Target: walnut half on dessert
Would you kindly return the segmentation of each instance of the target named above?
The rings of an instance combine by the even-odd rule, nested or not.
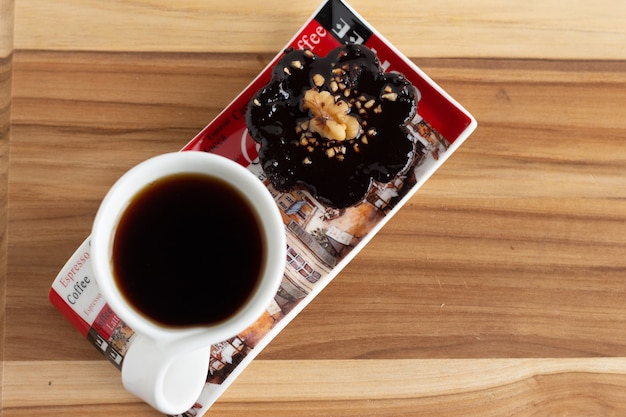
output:
[[[263,168],[273,186],[280,191],[285,192],[297,187],[305,188],[326,205],[337,208],[349,207],[364,198],[372,181],[388,182],[410,165],[414,157],[416,144],[406,125],[416,116],[419,93],[402,74],[384,72],[375,53],[365,46],[352,44],[338,47],[322,58],[307,50],[288,50],[273,69],[270,82],[255,94],[248,107],[246,121],[250,135],[260,145],[259,156]]]

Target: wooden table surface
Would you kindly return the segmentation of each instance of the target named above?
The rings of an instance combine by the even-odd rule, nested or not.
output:
[[[399,1],[352,0],[352,6],[476,117],[480,127],[333,282],[269,345],[210,410],[206,416],[575,416],[626,416],[626,4],[622,0],[432,1]],[[0,0],[0,239],[2,390],[2,416],[155,416],[160,415],[124,392],[117,371],[48,303],[47,292],[57,272],[89,232],[98,203],[115,179],[134,164],[156,154],[180,149],[247,85],[319,5],[318,0],[221,2],[192,0],[92,1]]]

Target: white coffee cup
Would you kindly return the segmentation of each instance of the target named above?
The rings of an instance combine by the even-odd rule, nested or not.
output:
[[[143,162],[131,169],[114,184],[102,202],[95,219],[91,237],[91,258],[94,275],[105,300],[117,315],[136,332],[124,359],[121,375],[125,388],[161,412],[167,414],[180,414],[192,407],[204,387],[208,370],[211,345],[237,335],[255,322],[269,306],[278,289],[284,271],[286,242],[284,225],[277,206],[264,184],[252,173],[234,161],[205,152],[187,151],[160,155]],[[260,278],[253,293],[233,316],[216,324],[179,328],[161,325],[148,318],[125,298],[115,280],[113,264],[113,242],[119,220],[132,199],[147,185],[167,176],[180,173],[197,173],[219,178],[238,190],[247,198],[258,215],[259,226],[263,229],[265,257]]]

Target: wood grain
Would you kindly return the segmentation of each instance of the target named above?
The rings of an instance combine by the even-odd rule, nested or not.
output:
[[[31,0],[27,2],[16,2],[16,49],[181,52],[274,52],[286,43],[321,3],[317,0],[308,0],[261,7],[253,0],[240,0],[234,10],[230,2],[183,0],[170,5],[157,0],[99,2]],[[396,46],[408,56],[439,57],[477,57],[563,59],[626,59],[626,34],[622,18],[626,13],[626,4],[613,0],[600,0],[593,2],[579,2],[572,0],[533,0],[518,4],[493,0],[484,0],[469,4],[462,0],[419,1],[395,0],[392,7],[382,7],[376,0],[352,0],[350,4]]]
[[[625,29],[618,18],[624,2],[604,0],[596,7],[550,1],[511,6],[485,0],[468,4],[452,0],[441,2],[398,2],[399,8],[382,8],[376,1],[353,1],[356,9],[477,118],[479,128],[338,277],[268,346],[206,416],[260,415],[337,416],[458,415],[471,416],[626,415],[626,352],[626,156]],[[8,224],[1,253],[2,313],[2,416],[66,416],[159,415],[124,392],[118,374],[48,303],[46,293],[59,268],[88,234],[100,199],[119,175],[146,157],[181,148],[248,84],[318,4],[306,2],[257,9],[244,0],[237,11],[222,3],[183,1],[172,5],[157,1],[87,2],[15,2],[15,53],[10,31],[0,31],[0,227]],[[12,1],[0,0],[2,11],[12,9]]]
[[[0,415],[2,414],[3,404],[3,382],[4,368],[5,324],[6,300],[8,245],[7,227],[8,221],[8,183],[11,115],[12,85],[13,33],[13,0],[0,0]]]
[[[255,416],[292,416],[294,411],[293,404],[297,404],[298,415],[313,416],[329,414],[335,416],[382,416],[403,414],[410,410],[419,411],[419,416],[462,415],[480,415],[484,417],[542,415],[618,415],[626,398],[626,360],[596,358],[563,360],[548,359],[448,360],[348,360],[256,361],[249,367],[206,415],[236,416],[254,409]],[[87,405],[139,416],[155,415],[149,408],[140,404],[120,387],[110,383],[114,370],[105,362],[75,362],[73,368],[54,362],[9,362],[6,368],[8,383],[5,388],[5,416],[37,416],[43,409],[64,415],[81,415]],[[257,375],[272,375],[271,383],[260,383]],[[75,369],[89,370],[88,374],[76,375]],[[96,408],[94,416],[107,415]]]

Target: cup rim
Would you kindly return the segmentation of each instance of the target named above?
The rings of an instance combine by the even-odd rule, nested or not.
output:
[[[93,222],[90,253],[94,275],[104,299],[118,316],[135,331],[162,343],[192,337],[202,339],[202,345],[220,342],[236,335],[254,323],[265,311],[278,290],[284,271],[286,252],[286,237],[281,214],[271,194],[262,181],[246,168],[236,162],[221,156],[201,151],[185,151],[162,154],[148,159],[134,166],[117,180],[104,197]],[[254,293],[238,311],[227,320],[215,324],[177,328],[161,326],[133,307],[121,294],[113,278],[111,252],[116,226],[133,195],[155,180],[177,173],[198,173],[216,176],[234,185],[244,194],[256,211],[260,223],[264,230],[267,250],[263,276]]]

